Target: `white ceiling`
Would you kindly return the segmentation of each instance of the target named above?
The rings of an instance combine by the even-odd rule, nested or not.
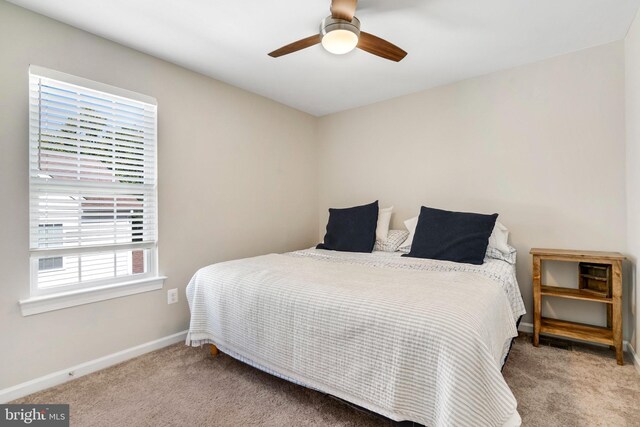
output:
[[[329,0],[9,0],[16,4],[66,23],[315,115],[322,115],[364,105],[409,93],[624,38],[639,5],[639,0],[360,0],[356,14],[362,20],[362,29],[386,39],[406,50],[409,55],[398,64],[357,50],[343,56],[333,56],[317,46],[277,59],[266,56],[268,52],[301,38],[317,33],[320,20],[329,14]]]

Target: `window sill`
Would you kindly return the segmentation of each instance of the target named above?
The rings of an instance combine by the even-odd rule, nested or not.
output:
[[[130,295],[162,289],[166,278],[163,275],[158,277],[148,278],[111,285],[66,292],[56,294],[34,297],[19,301],[23,317],[61,309]]]

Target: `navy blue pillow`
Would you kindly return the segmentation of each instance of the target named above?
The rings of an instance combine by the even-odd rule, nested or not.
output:
[[[350,252],[372,252],[376,238],[376,231],[379,208],[378,207],[378,201],[367,205],[341,209],[337,209],[333,208],[329,209],[329,218],[323,243],[317,245],[316,249],[323,249]]]
[[[404,256],[449,261],[479,265],[483,263],[489,239],[494,227],[498,214],[488,215],[472,213],[454,212],[430,208],[422,206],[410,252]]]

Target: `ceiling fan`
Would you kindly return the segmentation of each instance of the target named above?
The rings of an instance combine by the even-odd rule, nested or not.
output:
[[[331,53],[340,55],[350,52],[356,47],[367,52],[392,61],[400,62],[408,53],[388,41],[360,30],[360,21],[355,15],[357,0],[332,0],[330,10],[332,14],[322,20],[320,26],[320,33],[294,42],[275,50],[267,55],[275,58],[295,52],[321,43],[325,49]]]

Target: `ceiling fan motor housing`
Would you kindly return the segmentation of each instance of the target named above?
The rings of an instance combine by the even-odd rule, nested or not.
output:
[[[345,30],[349,31],[353,33],[358,37],[360,36],[360,23],[359,19],[354,16],[351,22],[343,19],[338,19],[328,16],[321,21],[320,29],[320,33],[321,37],[323,37],[330,32],[337,30]]]

